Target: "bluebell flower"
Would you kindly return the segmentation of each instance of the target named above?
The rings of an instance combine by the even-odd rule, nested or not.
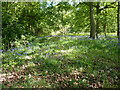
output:
[[[25,52],[25,53],[22,54],[29,54]]]
[[[76,60],[78,62],[81,60]]]
[[[21,56],[22,56],[22,54],[16,53],[14,54]]]
[[[53,52],[53,54],[58,54],[55,52]]]
[[[31,45],[31,43],[28,43],[28,45]]]
[[[75,37],[71,35],[70,37]]]
[[[6,50],[9,51],[10,51],[10,49]]]
[[[3,53],[3,50],[0,49],[0,52]]]
[[[13,48],[12,51],[18,50],[17,49],[17,48]]]
[[[46,53],[46,55],[50,55],[50,53]]]
[[[42,37],[36,37],[39,38],[44,38]]]
[[[18,53],[17,55],[21,56],[23,55]]]

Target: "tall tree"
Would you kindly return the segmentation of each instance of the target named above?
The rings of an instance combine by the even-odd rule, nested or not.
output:
[[[93,2],[90,2],[90,38],[91,38],[95,39],[96,31],[96,27],[94,15],[94,9]]]
[[[118,58],[117,63],[119,64],[117,64],[119,68],[120,58],[120,1],[118,0],[118,12],[117,19],[118,23],[117,21],[118,25],[118,29],[117,33],[118,39]]]
[[[100,8],[99,10],[100,6],[99,2],[97,2],[96,8],[97,12],[97,16],[96,23],[96,36],[98,39],[98,33],[100,32],[99,29],[99,20],[98,16],[99,18]]]
[[[120,27],[120,2],[118,0],[118,12],[117,17],[118,29],[117,34],[119,40],[120,38],[120,29],[119,31]]]
[[[103,22],[103,30],[106,36],[107,27],[107,23],[108,19],[107,18],[107,13],[108,15],[107,9],[113,8],[117,8],[113,5],[117,3],[115,2],[109,3],[109,4],[105,2],[103,3],[97,2],[96,5],[93,6],[96,7],[96,16],[97,14],[96,23],[96,36],[98,39],[98,35],[101,31],[100,26],[101,22]],[[103,13],[104,16],[102,18],[101,14]],[[111,13],[113,11],[112,9]],[[111,17],[110,14],[109,17]],[[109,21],[111,22],[110,19]],[[102,11],[103,11],[104,12],[102,12]]]
[[[105,22],[104,22],[103,26],[103,30],[106,37],[107,27],[107,21],[106,23],[107,19],[107,11],[104,11],[103,13]]]

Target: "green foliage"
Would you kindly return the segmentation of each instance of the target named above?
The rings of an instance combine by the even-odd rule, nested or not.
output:
[[[21,87],[28,88],[29,86],[37,88],[42,86],[43,87],[77,87],[75,88],[82,87],[90,87],[91,83],[93,83],[93,79],[91,78],[96,78],[96,83],[100,82],[103,87],[111,87],[110,83],[114,84],[113,85],[112,87],[118,87],[116,83],[115,85],[114,82],[118,82],[116,78],[118,73],[114,68],[117,67],[116,61],[118,61],[117,54],[117,41],[116,39],[112,39],[108,40],[107,39],[93,40],[86,38],[83,39],[79,37],[73,38],[75,37],[62,37],[62,35],[59,39],[55,40],[56,37],[47,37],[45,41],[41,42],[37,42],[43,39],[39,38],[31,37],[30,36],[26,38],[22,36],[23,39],[21,41],[29,40],[29,44],[20,43],[20,46],[9,50],[5,52],[2,54],[3,60],[2,64],[3,68],[3,73],[7,71],[7,72],[11,72],[15,71],[17,73],[24,72],[25,76],[23,75],[24,81],[22,78],[20,81],[20,77],[18,78],[16,84],[15,82],[9,83],[9,80],[5,82],[3,87],[9,87],[8,83],[12,87]],[[75,78],[77,76],[73,76],[77,74],[79,77],[79,79]],[[114,81],[109,81],[109,76]],[[41,80],[36,80],[41,77],[42,77],[43,81]],[[25,83],[21,83],[19,82],[24,82]],[[62,77],[64,78],[62,81]],[[90,75],[93,74],[93,76]]]
[[[65,34],[69,32],[73,33],[74,32],[88,32],[90,31],[89,8],[88,4],[86,3],[78,3],[80,4],[75,3],[71,4],[67,2],[60,2],[55,5],[54,5],[52,1],[49,5],[47,2],[37,3],[39,2],[16,2],[18,3],[10,2],[3,2],[2,5],[2,13],[3,11],[2,18],[2,35],[3,39],[2,39],[5,50],[13,46],[10,44],[15,41],[17,39],[21,39],[21,36],[24,35],[32,35],[37,36],[52,35],[57,34],[55,35],[61,34]],[[97,17],[95,14],[95,18],[98,19],[100,32],[115,32],[117,28],[115,26],[117,25],[116,20],[116,8],[110,8],[101,11]],[[104,7],[106,5],[111,3],[99,3],[100,5],[100,7]],[[107,24],[107,31],[104,31],[103,27],[106,22]]]

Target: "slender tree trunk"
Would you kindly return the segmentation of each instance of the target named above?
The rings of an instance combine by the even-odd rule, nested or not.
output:
[[[98,38],[98,33],[100,32],[99,29],[99,20],[98,16],[100,12],[99,8],[100,6],[98,1],[97,4],[97,8],[96,6],[97,11],[97,15],[96,24],[96,38]]]
[[[118,39],[118,57],[117,64],[118,66],[116,67],[120,68],[120,63],[119,65],[120,61],[120,1],[118,0],[118,12],[117,19],[118,23],[117,21],[118,25],[118,29],[117,33]],[[120,76],[120,75],[118,76],[119,78]],[[119,82],[118,84],[120,84]],[[118,69],[118,71],[119,71],[119,70]],[[120,81],[120,80],[119,79],[119,81]]]
[[[104,34],[106,38],[107,27],[107,24],[106,22],[103,26]]]
[[[118,0],[118,12],[117,19],[118,29],[117,34],[119,40],[120,38],[120,2]]]
[[[103,14],[105,18],[105,23],[103,25],[103,31],[105,35],[106,38],[107,28],[107,22],[106,24],[107,16],[107,12],[106,10]]]
[[[90,28],[91,26],[90,31],[90,38],[91,38],[95,39],[96,33],[96,28],[94,16],[94,11],[93,2],[90,2]]]

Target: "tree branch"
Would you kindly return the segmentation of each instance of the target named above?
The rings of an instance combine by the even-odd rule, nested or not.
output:
[[[112,4],[107,5],[102,8],[98,9],[101,11],[107,8],[116,8],[110,5],[117,3],[115,2],[110,3]]]

